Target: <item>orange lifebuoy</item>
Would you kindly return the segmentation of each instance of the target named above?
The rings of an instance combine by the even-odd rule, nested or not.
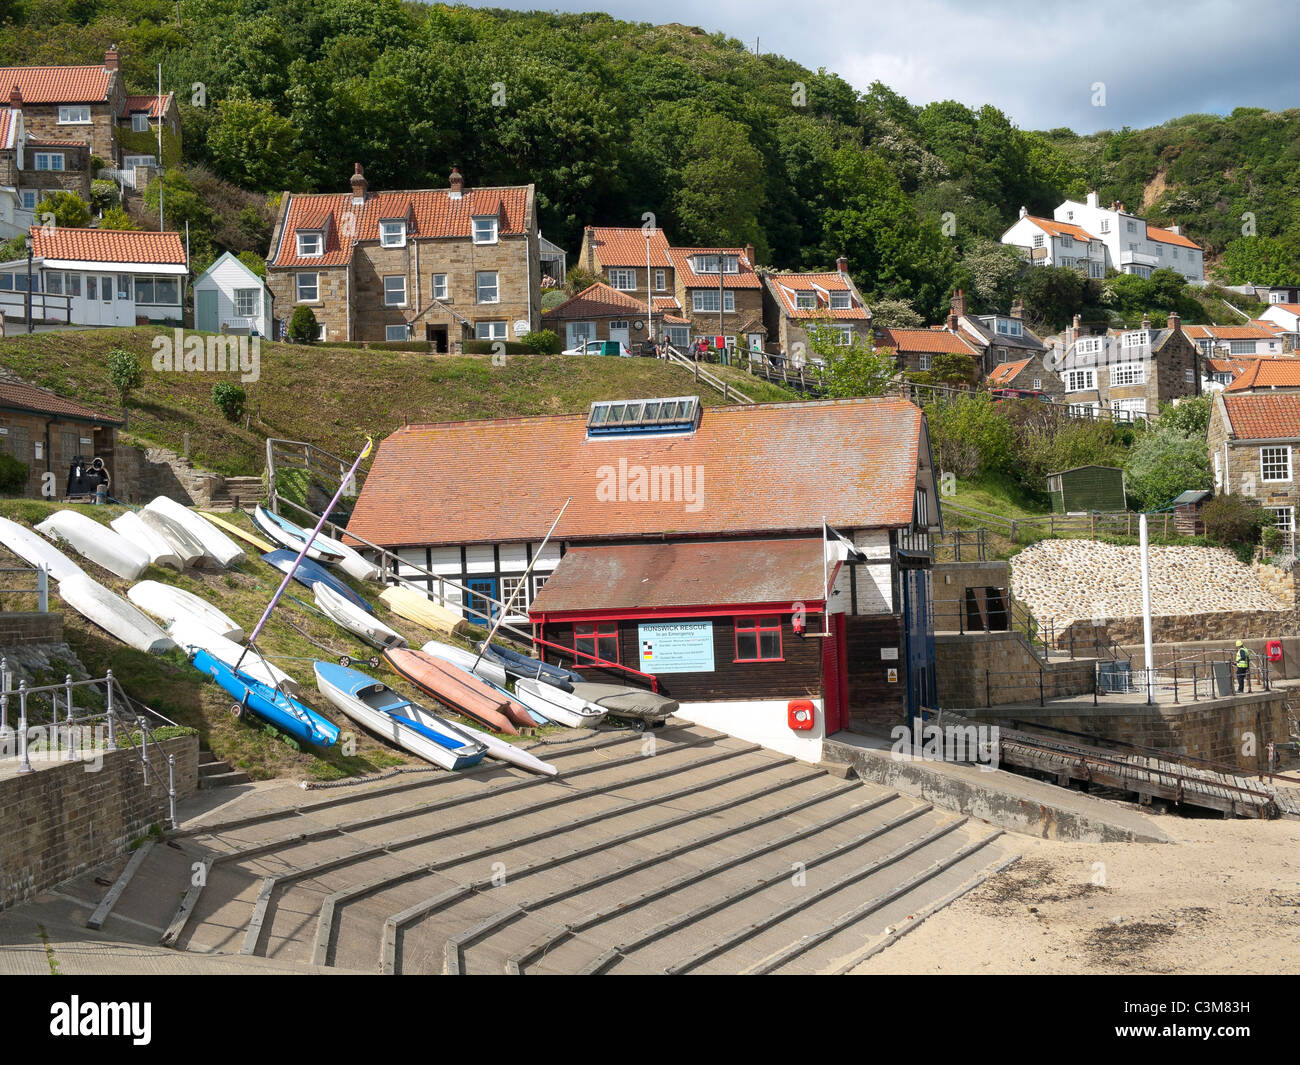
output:
[[[1280,640],[1269,640],[1266,644],[1266,653],[1267,657],[1270,662],[1278,662],[1282,660],[1283,656],[1282,645]]]
[[[815,726],[815,706],[811,700],[790,700],[787,707],[789,728],[799,731],[810,730]]]

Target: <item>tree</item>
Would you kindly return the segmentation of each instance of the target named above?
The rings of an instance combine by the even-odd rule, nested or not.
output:
[[[264,258],[256,252],[248,251],[242,251],[237,255],[238,260],[250,269],[258,276],[265,279],[266,275],[266,263]]]
[[[265,191],[298,187],[302,179],[296,165],[298,132],[292,120],[277,114],[269,100],[255,100],[244,94],[220,102],[215,120],[209,129],[207,146],[216,172],[241,187]]]
[[[1300,242],[1293,237],[1288,240],[1262,236],[1250,236],[1237,238],[1226,245],[1217,273],[1229,284],[1294,285],[1300,278]]]
[[[851,344],[844,344],[839,329],[825,322],[811,321],[806,326],[811,354],[821,358],[825,364],[825,381],[828,395],[840,398],[882,395],[897,374],[896,356],[891,350],[876,350],[872,336],[853,332]]]
[[[319,337],[319,325],[315,315],[311,308],[305,305],[298,305],[291,316],[287,329],[287,334],[290,339],[302,343],[314,343]]]
[[[243,416],[246,405],[246,392],[242,387],[228,382],[220,382],[213,386],[212,399],[227,421],[236,422]]]
[[[91,219],[90,205],[73,192],[57,190],[48,194],[38,202],[35,212],[36,221],[42,226],[52,224],[59,227],[82,228],[87,227]]]
[[[99,228],[113,230],[134,230],[138,228],[125,210],[121,206],[115,205],[105,209],[101,214],[99,222]]]
[[[899,328],[923,328],[925,324],[924,318],[916,312],[909,300],[899,298],[882,297],[868,300],[872,316],[872,323],[877,326]]]
[[[113,349],[107,353],[106,359],[110,381],[118,391],[124,416],[124,426],[129,415],[127,409],[130,393],[140,388],[143,382],[143,369],[137,354],[121,349]]]

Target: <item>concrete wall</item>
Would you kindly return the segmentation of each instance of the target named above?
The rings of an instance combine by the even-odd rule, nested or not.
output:
[[[959,631],[964,627],[964,603],[967,589],[974,589],[985,623],[988,619],[985,598],[985,589],[991,587],[1004,589],[1010,587],[1010,567],[1006,561],[983,561],[985,562],[936,563],[932,570],[933,625],[936,632]]]
[[[822,745],[825,734],[821,699],[812,699],[816,711],[813,730],[793,731],[788,726],[787,700],[682,703],[676,716],[811,763],[819,762],[822,757]],[[790,699],[807,698],[803,693],[791,692]]]
[[[9,775],[7,765],[0,783],[0,909],[15,904],[91,866],[121,854],[154,823],[165,823],[167,815],[166,766],[162,766],[161,783],[145,787],[138,752],[127,749],[106,753],[99,771],[91,771],[92,762],[75,761],[46,765],[29,774]],[[175,757],[177,797],[182,798],[197,790],[198,738],[188,735],[163,742],[164,750]]]
[[[1041,691],[1044,699],[1091,693],[1094,685],[1095,664],[1093,659],[1042,662],[1019,633],[994,632],[961,635],[949,633],[935,635],[939,706],[943,709],[962,709],[1039,701]]]

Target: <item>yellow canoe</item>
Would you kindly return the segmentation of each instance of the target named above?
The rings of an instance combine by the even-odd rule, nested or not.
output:
[[[264,553],[276,550],[276,546],[271,544],[240,527],[213,514],[199,511],[204,518],[224,531],[241,539]]]
[[[436,604],[421,593],[401,586],[389,586],[378,595],[378,599],[399,616],[436,632],[466,636],[472,634],[473,627],[456,612]]]

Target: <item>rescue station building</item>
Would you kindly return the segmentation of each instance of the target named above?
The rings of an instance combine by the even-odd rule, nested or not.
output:
[[[884,398],[704,408],[694,396],[595,403],[587,414],[405,426],[383,441],[353,509],[349,529],[410,563],[466,586],[470,595],[445,594],[445,602],[481,624],[494,608],[474,592],[503,602],[517,596],[511,620],[531,626],[548,660],[578,669],[593,681],[653,688],[681,703],[680,716],[805,758],[819,758],[821,737],[856,724],[893,726],[934,701],[934,649],[930,607],[930,534],[941,522],[925,419],[917,407],[901,399]],[[791,729],[791,702],[813,703],[812,728]],[[567,499],[568,506],[524,588],[523,574]],[[440,594],[436,577],[399,568],[397,576]]]

